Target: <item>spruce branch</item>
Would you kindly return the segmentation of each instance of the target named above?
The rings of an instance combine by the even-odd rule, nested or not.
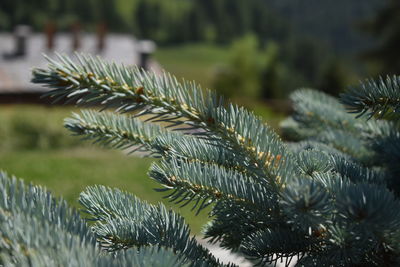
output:
[[[95,244],[87,242],[78,236],[65,231],[57,224],[40,220],[27,214],[19,213],[8,219],[4,219],[2,210],[0,210],[0,230],[2,234],[0,237],[0,262],[6,266],[19,266],[23,267],[38,266],[70,266],[109,267],[148,266],[163,267],[190,266],[191,262],[184,257],[176,255],[172,250],[164,248],[150,247],[144,247],[139,250],[130,250],[122,251],[116,255],[106,254],[99,249]]]
[[[219,145],[219,143],[208,140],[201,139],[191,136],[168,132],[169,133],[158,136],[154,141],[153,146],[158,150],[163,151],[162,156],[166,159],[171,159],[184,160],[188,162],[197,162],[203,165],[217,165],[222,168],[231,169],[252,177],[256,179],[255,173],[248,170],[248,162],[246,156],[237,151]]]
[[[374,142],[372,139],[380,136],[389,129],[394,129],[398,128],[391,122],[373,119],[366,120],[365,117],[357,119],[351,114],[347,113],[345,107],[332,97],[326,96],[322,93],[306,89],[302,89],[292,94],[292,99],[294,102],[294,108],[295,112],[292,118],[285,123],[285,131],[289,136],[293,137],[297,140],[302,140],[315,141],[326,144],[330,147],[333,147],[340,151],[344,154],[348,154],[352,158],[365,164],[379,165],[378,156],[379,151],[370,148]]]
[[[301,123],[297,121],[292,117],[287,117],[287,118],[280,122],[279,126],[282,133],[282,135],[286,140],[295,141],[299,141],[315,136],[316,132],[310,128],[304,127]]]
[[[290,150],[293,154],[298,154],[302,152],[302,151],[306,151],[311,150],[323,152],[328,155],[336,155],[351,161],[352,157],[351,156],[340,151],[335,148],[321,142],[320,142],[313,140],[304,140],[306,141],[302,141],[295,143],[291,142],[287,143],[287,145]]]
[[[142,150],[155,153],[161,151],[155,151],[152,148],[152,144],[156,137],[167,132],[161,127],[157,125],[148,123],[144,124],[139,119],[111,113],[100,113],[93,111],[82,111],[81,114],[73,114],[73,117],[65,120],[65,127],[75,135],[82,136],[86,139],[90,139],[94,141],[94,143],[99,143],[109,147],[120,149],[128,149],[139,146]]]
[[[183,206],[190,204],[199,212],[211,204],[213,220],[205,231],[212,242],[221,241],[222,246],[240,251],[261,264],[276,263],[283,258],[300,257],[298,265],[329,266],[334,264],[363,266],[371,264],[399,262],[400,203],[395,194],[399,192],[396,180],[400,172],[397,165],[400,154],[399,127],[394,123],[373,118],[365,121],[364,113],[370,117],[379,112],[383,115],[397,114],[396,94],[399,83],[398,79],[369,85],[363,94],[371,99],[362,102],[363,95],[348,97],[350,106],[364,117],[357,120],[339,101],[322,93],[303,89],[292,94],[295,114],[286,123],[287,130],[296,139],[305,141],[297,144],[286,144],[259,118],[242,108],[224,101],[215,94],[189,82],[179,82],[169,74],[157,75],[132,67],[119,66],[86,56],[78,56],[78,64],[60,55],[56,61],[49,59],[49,68],[33,70],[33,81],[53,88],[47,95],[57,101],[63,100],[128,114],[85,112],[66,121],[66,126],[76,134],[112,147],[125,149],[137,146],[162,160],[151,167],[150,176],[165,187],[158,191],[168,191],[170,200]],[[126,193],[104,187],[89,187],[79,198],[94,222],[93,229],[104,250],[115,252],[130,248],[143,249],[157,247],[183,256],[178,259],[195,266],[206,264],[216,266],[220,263],[192,238],[183,218],[161,205],[150,205]],[[379,93],[392,99],[380,102]],[[186,134],[176,131],[190,129]],[[369,95],[368,90],[378,91]],[[154,125],[161,122],[164,127]]]
[[[259,231],[261,229],[267,229],[271,227],[278,227],[282,220],[280,216],[278,207],[272,207],[267,210],[267,212],[262,212],[256,207],[239,203],[235,203],[230,201],[218,201],[214,206],[210,214],[212,216],[213,220],[207,224],[203,231],[206,238],[209,238],[210,243],[220,242],[220,246],[231,250],[238,251],[243,240],[252,233]]]
[[[281,194],[280,206],[287,217],[288,223],[295,229],[300,229],[304,232],[317,230],[328,221],[332,219],[333,215],[333,206],[331,193],[317,180],[300,178],[290,184]]]
[[[307,252],[310,245],[300,234],[296,236],[294,232],[289,229],[281,229],[273,231],[269,229],[256,232],[250,235],[242,242],[241,249],[250,258],[256,260],[258,266],[263,266],[271,264],[275,266],[279,262],[284,263],[285,266],[289,266],[294,257],[301,259],[305,254]]]
[[[395,191],[398,195],[400,192],[400,186],[398,183],[398,178],[400,174],[400,168],[399,164],[400,158],[400,135],[397,131],[385,137],[379,137],[371,141],[371,148],[375,151],[377,160],[387,171],[388,187]]]
[[[271,184],[278,188],[282,186],[286,177],[292,175],[293,169],[289,163],[291,155],[287,151],[278,136],[258,118],[244,109],[232,104],[225,105],[223,100],[210,91],[203,90],[193,83],[185,82],[179,83],[176,78],[168,74],[157,76],[134,67],[132,68],[106,63],[99,59],[94,59],[87,56],[78,56],[79,64],[73,63],[68,57],[58,56],[58,62],[50,59],[48,69],[34,69],[32,82],[46,85],[53,89],[55,89],[46,94],[58,101],[64,99],[82,105],[99,105],[103,108],[114,108],[122,112],[140,111],[139,115],[148,114],[158,115],[157,119],[175,125],[185,123],[197,128],[203,129],[207,138],[218,138],[221,144],[247,155],[249,164],[249,170],[254,171]]]
[[[331,129],[346,130],[352,132],[357,131],[356,126],[358,122],[355,117],[348,113],[346,111],[343,105],[336,99],[321,92],[309,89],[300,89],[291,94],[290,97],[293,103],[294,114],[293,115],[293,119],[301,124],[305,128],[313,131],[314,135],[320,131]]]
[[[247,168],[243,165],[247,159],[242,155],[225,147],[219,145],[215,142],[194,137],[196,136],[185,135],[175,131],[169,131],[155,123],[143,122],[137,118],[123,114],[116,114],[108,112],[97,112],[89,110],[90,111],[82,111],[81,114],[74,114],[73,117],[65,120],[65,127],[71,131],[74,135],[81,136],[85,139],[93,140],[94,143],[98,143],[112,148],[125,149],[130,152],[140,151],[156,157],[184,159],[188,161],[196,161],[203,164],[216,164],[225,168],[238,170],[244,173],[247,172]],[[250,176],[253,173],[248,172]]]
[[[94,243],[95,241],[88,226],[81,220],[79,214],[74,210],[69,208],[67,204],[64,200],[54,198],[49,191],[39,186],[29,185],[25,185],[23,181],[14,177],[10,177],[4,172],[0,172],[0,195],[2,196],[0,199],[0,209],[2,210],[3,214],[10,218],[18,214],[24,214],[33,218],[35,218],[40,222],[47,222],[50,224],[56,224],[65,231],[84,239],[88,242]]]
[[[377,80],[373,80],[371,79],[366,81],[359,86],[351,89],[347,92],[341,95],[341,101],[347,108],[350,113],[357,113],[359,117],[365,114],[370,118],[376,115],[380,118],[382,118],[387,115],[398,118],[398,114],[400,110],[400,76],[387,76],[386,79],[381,77]]]
[[[46,266],[50,265],[57,266],[72,264],[81,265],[87,265],[90,261],[88,258],[92,260],[96,258],[98,251],[93,243],[86,241],[78,235],[72,233],[66,230],[63,223],[58,224],[55,222],[51,222],[40,217],[18,212],[10,216],[5,210],[0,209],[0,262],[6,266],[33,266]]]
[[[338,194],[336,203],[339,216],[348,219],[347,222],[368,225],[369,231],[376,232],[384,230],[389,232],[392,231],[396,231],[400,224],[400,202],[395,198],[394,194],[382,185],[366,184],[350,184],[344,187]]]
[[[334,171],[338,173],[343,177],[347,178],[353,183],[366,183],[379,184],[383,184],[383,185],[387,183],[386,178],[385,171],[381,169],[374,169],[368,168],[350,160],[340,156],[336,155],[331,155],[330,162]]]
[[[276,194],[273,190],[254,182],[254,180],[249,177],[244,176],[243,174],[214,165],[203,165],[197,162],[188,162],[172,160],[170,161],[162,161],[158,164],[155,164],[151,167],[149,175],[167,188],[161,191],[173,190],[169,197],[174,201],[179,203],[184,202],[184,206],[192,201],[196,201],[194,208],[200,211],[215,201],[231,201],[241,203],[246,203],[256,205],[263,209],[269,209],[274,205],[273,200]]]
[[[314,150],[304,150],[306,151],[301,151],[298,155],[297,159],[297,163],[299,170],[300,174],[307,175],[311,177],[316,173],[325,173],[331,170],[331,164],[330,164],[328,155],[323,152]]]
[[[319,135],[311,139],[328,145],[348,155],[352,158],[354,158],[362,162],[369,162],[374,155],[374,152],[369,149],[367,144],[364,139],[354,134],[347,131],[331,129],[322,131]]]
[[[202,266],[205,262],[211,266],[218,266],[219,262],[211,255],[209,251],[197,243],[194,237],[190,238],[190,229],[181,216],[170,210],[168,211],[162,204],[156,205],[152,205],[138,199],[133,195],[116,189],[112,189],[102,186],[93,186],[86,189],[80,196],[80,203],[85,207],[85,211],[90,215],[90,219],[96,222],[93,228],[103,248],[112,251],[134,247],[159,246],[171,249],[176,252],[180,253],[193,262],[193,266]]]
[[[2,172],[0,172],[0,263],[6,266],[20,266],[24,267],[33,266],[102,266],[106,267],[117,266],[125,267],[132,266],[166,266],[170,267],[177,266],[190,266],[191,262],[186,258],[175,254],[172,250],[164,248],[142,248],[138,251],[124,251],[117,255],[105,254],[101,252],[95,241],[95,236],[85,222],[76,211],[68,207],[65,201],[56,199],[44,188],[31,185],[26,185],[21,181]]]
[[[347,112],[346,107],[336,99],[321,92],[309,89],[300,89],[291,94],[291,99],[293,103],[294,114],[282,123],[289,135],[296,137],[300,140],[306,139],[312,137],[318,136],[320,132],[334,130],[344,131],[355,136],[360,137],[367,134],[377,134],[383,129],[393,128],[390,122],[379,120],[367,120],[368,117],[363,114],[358,119],[353,115]]]

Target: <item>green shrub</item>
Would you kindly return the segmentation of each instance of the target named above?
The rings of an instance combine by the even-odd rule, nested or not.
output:
[[[62,126],[63,117],[65,117],[69,110],[65,110],[61,109],[30,106],[17,105],[10,107],[3,107],[0,113],[0,123],[1,121],[0,132],[1,140],[0,147],[5,150],[16,149],[20,150],[29,149],[39,149],[43,150],[65,148],[80,146],[82,146],[82,142],[71,136]]]

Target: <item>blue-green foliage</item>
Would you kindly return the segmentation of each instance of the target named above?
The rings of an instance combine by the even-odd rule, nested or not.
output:
[[[177,238],[169,243],[164,243],[158,239],[151,243],[138,242],[132,245],[133,249],[122,251],[116,254],[105,254],[100,251],[106,247],[97,245],[96,239],[102,238],[99,231],[93,232],[86,223],[74,209],[68,207],[64,200],[55,198],[47,191],[41,187],[30,185],[26,185],[21,181],[4,173],[0,173],[0,264],[7,266],[161,266],[208,266],[206,260],[217,266],[212,256],[194,240],[184,243],[183,238]],[[123,215],[127,208],[138,217],[142,214],[150,214],[156,207],[143,203],[137,203],[134,198],[128,198],[115,194],[114,201],[125,201],[124,206],[113,206],[111,210],[104,205],[102,211],[107,212],[109,217],[114,216],[114,214]],[[82,196],[82,202],[87,202],[91,199],[99,198],[99,190],[89,188]],[[167,214],[171,217],[180,217],[171,211],[166,211],[164,206],[159,205],[157,209],[165,212],[159,215],[159,220],[164,221]],[[179,228],[160,226],[158,230],[163,231],[166,235],[175,233]],[[100,216],[97,207],[93,205],[86,211],[90,214]],[[184,252],[188,255],[192,255],[191,260],[183,255],[176,255],[175,250],[184,247]],[[113,190],[106,188],[101,188],[105,193]],[[185,237],[189,235],[186,225]],[[179,223],[184,224],[181,217]]]
[[[273,131],[251,112],[225,101],[209,91],[204,91],[193,83],[179,82],[168,74],[158,76],[136,68],[118,66],[85,56],[78,57],[79,64],[61,55],[57,61],[51,60],[47,69],[34,69],[33,82],[47,85],[53,89],[47,95],[58,101],[66,100],[84,106],[89,105],[114,110],[114,114],[104,112],[86,111],[66,121],[66,127],[75,134],[110,147],[125,149],[130,152],[137,148],[145,154],[163,158],[151,167],[149,175],[163,186],[159,191],[166,191],[170,200],[183,206],[189,204],[198,212],[211,205],[211,222],[205,227],[204,234],[214,242],[220,241],[221,246],[240,252],[261,266],[282,261],[287,264],[296,257],[298,266],[398,266],[400,262],[400,231],[399,170],[398,166],[400,152],[399,129],[395,121],[380,120],[371,115],[380,112],[373,101],[380,98],[370,98],[368,108],[354,109],[363,98],[369,98],[377,88],[365,85],[354,99],[355,89],[343,97],[343,102],[361,114],[360,119],[350,114],[338,100],[322,93],[307,89],[299,90],[292,95],[294,114],[285,124],[285,133],[300,143],[286,143]],[[99,186],[89,188],[81,194],[80,201],[94,223],[91,227],[100,247],[117,255],[123,250],[131,251],[135,248],[156,247],[173,251],[177,259],[192,265],[220,265],[218,261],[191,237],[188,227],[180,216],[159,205],[150,205],[127,193]],[[400,91],[398,81],[387,82],[396,92]],[[35,216],[24,212],[25,220],[36,220]],[[388,106],[380,106],[382,113],[388,113]],[[4,260],[13,260],[13,249],[10,253]],[[85,242],[93,243],[90,238],[84,238]],[[13,236],[9,240],[19,240]]]
[[[399,186],[398,179],[400,172],[398,165],[400,157],[400,133],[398,125],[398,101],[400,89],[399,76],[394,76],[376,81],[370,80],[342,95],[341,104],[338,100],[309,89],[302,89],[292,94],[291,98],[294,105],[294,114],[283,123],[283,131],[290,140],[303,140],[299,143],[290,143],[289,148],[297,154],[301,155],[303,149],[323,152],[329,155],[328,163],[332,170],[324,174],[320,172],[313,175],[313,179],[323,184],[330,194],[331,218],[328,217],[331,223],[324,223],[324,234],[331,238],[327,244],[333,243],[337,246],[334,251],[330,248],[324,251],[323,260],[338,259],[339,263],[346,266],[355,264],[385,266],[397,266],[398,262],[398,251],[394,242],[398,237],[397,227],[399,223],[398,204]],[[308,201],[314,200],[303,184],[299,189],[290,188],[291,193],[304,192],[298,199],[304,201],[304,196],[309,195]],[[306,265],[320,262],[316,256],[312,260],[306,257],[299,261]],[[283,202],[289,207],[295,207],[294,203]],[[318,205],[330,203],[322,199]],[[320,189],[314,189],[314,199]],[[312,226],[312,222],[301,224]],[[305,218],[312,219],[312,213]],[[311,201],[309,207],[314,211]]]
[[[366,113],[369,118],[377,114],[381,119],[385,116],[390,116],[399,117],[400,107],[400,94],[399,90],[400,84],[400,76],[395,76],[389,77],[389,76],[385,79],[381,78],[377,81],[373,80],[368,80],[359,87],[354,88],[347,93],[343,95],[342,100],[343,104],[347,105],[349,112],[356,113],[360,116]]]
[[[116,189],[112,189],[101,186],[94,186],[86,189],[80,196],[80,203],[86,208],[85,210],[96,223],[93,228],[102,247],[107,250],[112,251],[134,247],[138,247],[156,245],[163,247],[171,248],[176,252],[192,261],[194,266],[201,266],[206,265],[213,266],[218,266],[218,261],[190,235],[190,231],[188,226],[184,221],[183,217],[170,210],[169,211],[161,204],[155,206],[139,200],[134,196]]]

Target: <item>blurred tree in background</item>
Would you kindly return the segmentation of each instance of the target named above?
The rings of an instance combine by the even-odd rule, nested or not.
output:
[[[381,10],[374,19],[367,23],[366,28],[376,39],[380,40],[379,44],[374,48],[365,53],[364,57],[369,61],[376,64],[376,72],[382,74],[398,74],[400,71],[400,49],[399,51],[400,43],[400,1],[396,0],[390,0],[388,5]]]
[[[261,97],[266,99],[283,98],[287,96],[293,89],[303,86],[313,87],[317,86],[327,93],[334,95],[338,95],[345,86],[351,81],[352,77],[346,70],[344,60],[333,55],[328,55],[324,48],[306,39],[293,40],[289,45],[283,46],[272,40],[263,45],[261,43],[255,35],[248,35],[234,42],[230,48],[231,58],[226,64],[216,66],[213,75],[213,88],[225,96],[236,98],[240,97],[251,98],[257,98]]]
[[[318,87],[320,90],[332,95],[339,95],[342,91],[354,78],[350,75],[351,71],[347,68],[345,66],[346,63],[342,60],[334,59],[330,59],[327,63],[322,69],[318,82]]]
[[[212,41],[222,43],[227,43],[249,33],[255,34],[263,43],[272,39],[282,41],[287,40],[295,28],[292,23],[308,26],[304,17],[300,17],[288,7],[296,7],[291,1],[241,0],[170,0],[166,1],[158,0],[89,0],[83,1],[39,0],[35,1],[25,0],[3,0],[0,4],[0,29],[5,30],[12,30],[16,24],[29,24],[39,31],[43,29],[43,23],[48,20],[66,21],[73,17],[90,30],[100,20],[106,20],[111,31],[125,32],[134,31],[138,37],[155,39],[155,41],[167,44],[192,41]],[[313,6],[296,4],[300,14],[318,9],[325,10],[338,10],[342,4],[335,8],[326,3],[317,3]],[[357,6],[357,1],[347,1],[353,4],[345,4],[351,7],[351,14],[356,18],[365,16],[371,8],[354,11]],[[334,22],[325,20],[324,27],[333,28],[340,19],[340,13],[339,18]],[[363,6],[373,7],[376,0],[366,0]],[[343,23],[338,26],[337,32],[349,31]],[[62,31],[68,29],[67,25],[60,23],[59,27]],[[312,30],[309,35],[320,33],[316,30]],[[320,21],[319,17],[315,15],[313,19]],[[325,35],[329,34],[333,31],[328,31]]]
[[[356,26],[362,21],[374,16],[378,10],[384,6],[387,0],[366,0],[362,1],[354,0],[328,0],[324,1],[316,0],[264,0],[276,13],[285,18],[286,23],[290,26],[291,30],[297,34],[307,37],[311,37],[318,42],[328,44],[332,49],[335,52],[349,56],[373,45],[373,41],[364,32],[358,31]]]
[[[233,43],[231,50],[231,58],[227,65],[218,66],[215,71],[214,78],[213,88],[220,92],[222,94],[229,97],[241,96],[242,97],[259,97],[261,94],[260,90],[261,88],[261,81],[260,77],[264,67],[263,57],[260,57],[263,51],[259,51],[259,44],[257,39],[254,35],[250,35]]]
[[[366,0],[361,2],[354,0],[321,1],[315,0],[304,1],[296,0],[143,0],[88,0],[84,1],[72,0],[68,1],[56,0],[2,0],[0,4],[0,30],[12,30],[15,25],[22,23],[32,25],[35,31],[42,31],[49,22],[53,23],[57,29],[63,31],[70,30],[71,25],[77,25],[84,30],[92,31],[102,23],[109,31],[131,33],[140,39],[153,39],[160,47],[175,46],[187,43],[204,43],[231,47],[231,61],[216,70],[214,80],[215,87],[225,95],[232,96],[238,95],[250,97],[278,98],[285,97],[294,89],[301,86],[321,88],[329,94],[337,95],[344,84],[351,84],[360,77],[372,74],[367,72],[373,70],[385,73],[396,73],[399,69],[400,55],[397,48],[400,43],[399,1]],[[356,26],[366,20],[370,20],[368,28],[378,42],[365,32],[358,30]],[[362,51],[368,51],[366,58],[372,63],[369,69],[358,58]]]

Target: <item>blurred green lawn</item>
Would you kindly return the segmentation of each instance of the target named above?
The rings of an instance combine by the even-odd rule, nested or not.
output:
[[[211,88],[213,68],[218,64],[225,63],[229,60],[230,55],[230,51],[229,47],[219,46],[208,44],[189,44],[170,47],[161,47],[157,49],[154,55],[155,59],[168,71],[180,78],[184,78],[190,81],[195,81],[200,84],[205,88]]]

